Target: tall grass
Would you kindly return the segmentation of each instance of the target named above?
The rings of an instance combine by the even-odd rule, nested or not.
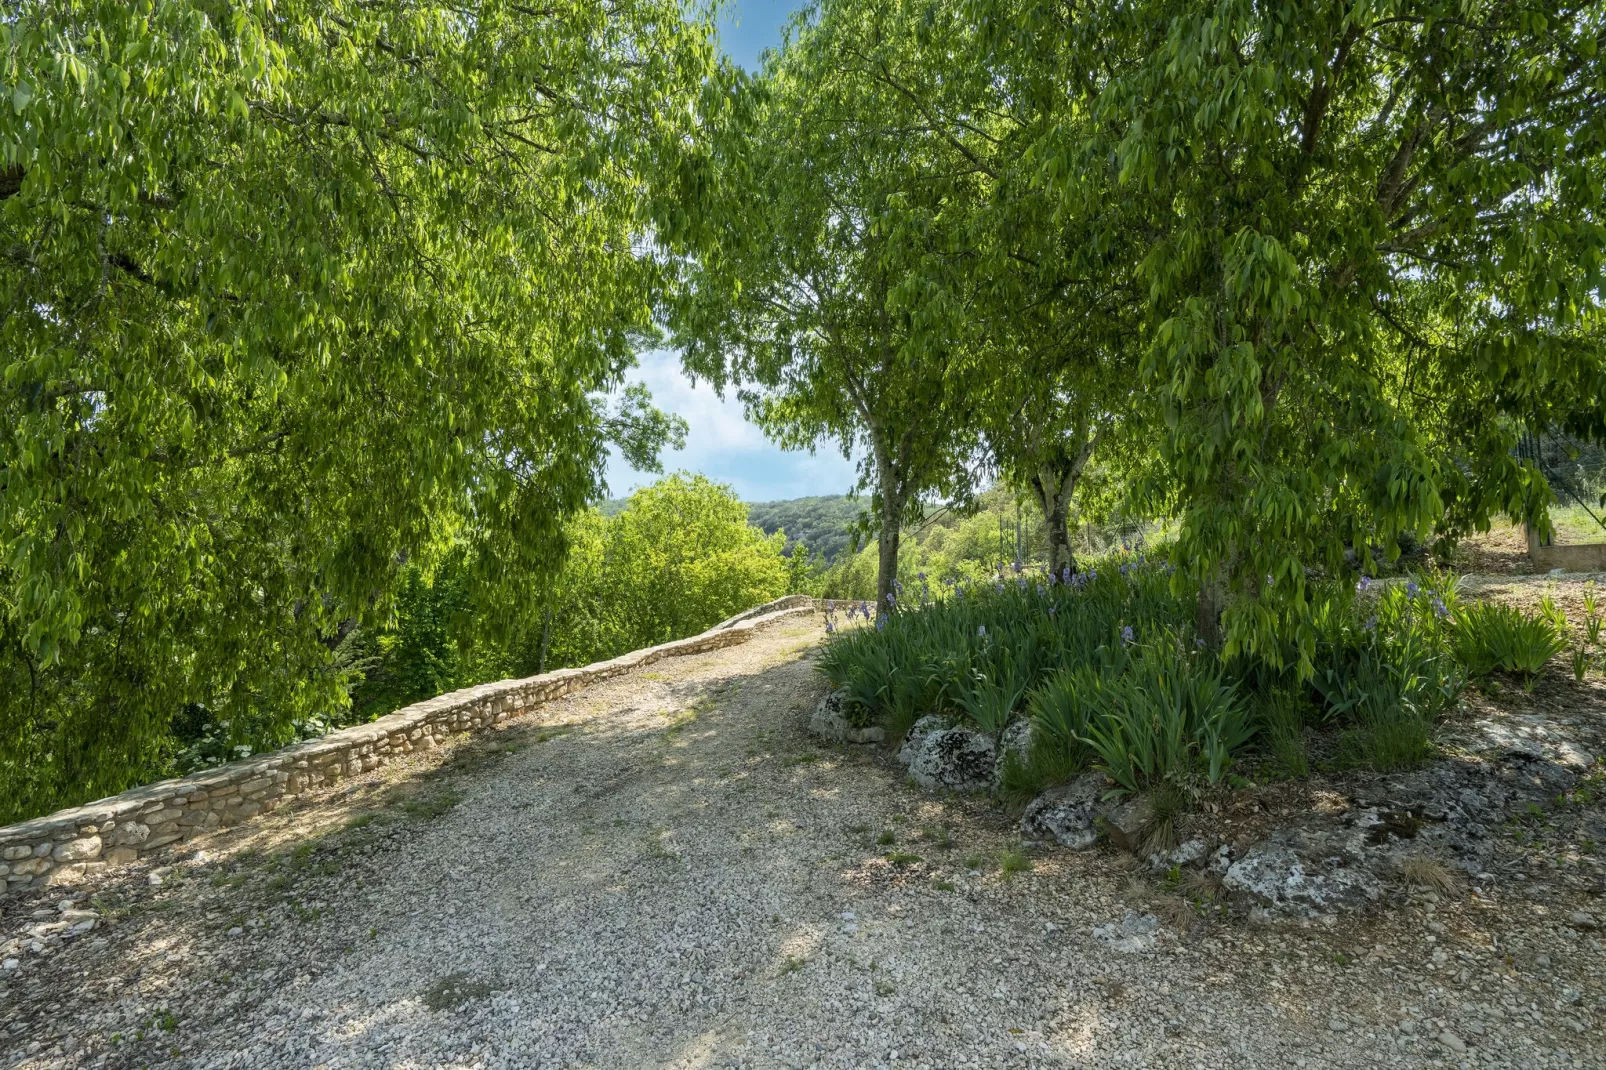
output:
[[[1496,670],[1534,674],[1564,647],[1553,613],[1531,617],[1503,607],[1462,603],[1454,577],[1438,573],[1386,584],[1360,579],[1314,584],[1315,668],[1304,680],[1271,660],[1221,659],[1193,637],[1196,597],[1164,563],[1123,554],[1076,575],[1052,577],[1015,569],[981,582],[923,585],[920,600],[880,616],[862,602],[831,607],[833,635],[820,664],[829,680],[847,693],[849,715],[861,724],[884,723],[895,737],[924,714],[943,714],[996,738],[1013,720],[1030,719],[1032,743],[1024,758],[1008,759],[1002,778],[1004,795],[1018,800],[1090,766],[1106,773],[1118,792],[1183,796],[1224,782],[1237,759],[1254,746],[1272,775],[1308,776],[1307,731],[1326,731],[1336,738],[1339,763],[1388,770],[1414,765],[1432,754],[1433,724],[1456,706],[1470,676]],[[840,616],[863,621],[858,628],[837,628]]]

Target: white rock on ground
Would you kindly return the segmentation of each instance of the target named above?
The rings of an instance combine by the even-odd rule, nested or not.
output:
[[[828,742],[839,743],[845,742],[865,744],[882,742],[885,738],[885,729],[879,725],[858,726],[851,723],[845,713],[844,704],[847,692],[839,690],[824,694],[816,705],[810,720],[810,732]]]
[[[1022,718],[1009,723],[999,738],[993,778],[993,790],[1000,788],[1006,768],[1012,762],[1024,767],[1029,758],[1033,735],[1032,722],[1027,718]]]
[[[1103,775],[1097,772],[1087,772],[1062,785],[1049,789],[1036,797],[1027,807],[1022,817],[1021,832],[1025,838],[1033,840],[1048,840],[1073,849],[1085,849],[1093,846],[1097,837],[1096,816],[1101,798],[1107,789]]]
[[[985,734],[963,727],[951,727],[925,735],[909,761],[909,775],[917,784],[928,789],[978,793],[992,791],[998,757],[995,741]]]
[[[916,721],[905,736],[897,753],[897,761],[906,766],[910,765],[919,753],[928,737],[951,727],[950,720],[940,715],[924,715]]]
[[[1103,853],[1048,851],[1026,873],[1002,874],[997,861],[1018,833],[988,801],[917,791],[883,751],[819,752],[806,730],[819,682],[804,654],[818,625],[784,625],[730,650],[670,661],[577,694],[482,740],[366,776],[325,807],[274,814],[207,842],[209,861],[172,864],[159,887],[138,867],[86,889],[75,905],[102,918],[92,933],[24,937],[35,909],[57,915],[60,892],[4,902],[0,923],[0,1066],[71,1068],[614,1068],[1225,1068],[1258,1070],[1441,1066],[1566,1068],[1606,1066],[1600,939],[1486,888],[1480,902],[1434,914],[1446,931],[1430,932],[1418,906],[1329,930],[1205,918],[1184,934],[1154,882],[1139,887]],[[393,784],[412,793],[412,812],[381,800]],[[1155,945],[1140,955],[1116,946],[1148,935]],[[340,832],[347,819],[372,813],[373,823]]]

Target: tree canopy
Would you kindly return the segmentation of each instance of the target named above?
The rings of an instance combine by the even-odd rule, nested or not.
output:
[[[1104,456],[1129,468],[1129,497],[1177,520],[1177,583],[1200,587],[1199,632],[1226,648],[1309,665],[1308,570],[1374,566],[1406,537],[1458,536],[1505,512],[1542,526],[1550,489],[1514,448],[1522,432],[1556,428],[1592,442],[1606,437],[1606,363],[1602,356],[1603,189],[1606,185],[1606,16],[1598,5],[1557,0],[1394,0],[1390,2],[1106,0],[1068,6],[985,0],[960,5],[827,0],[807,10],[759,82],[760,106],[742,151],[725,157],[728,214],[751,235],[725,235],[692,276],[699,317],[681,321],[688,369],[757,383],[758,414],[799,443],[821,438],[829,415],[852,433],[872,426],[870,405],[855,408],[859,383],[820,358],[832,346],[861,362],[896,340],[900,378],[874,384],[944,443],[944,473],[985,433],[991,465],[1034,494],[1049,519],[1103,426],[1130,429]],[[908,498],[964,492],[963,477],[910,484],[879,463],[874,436],[864,432],[865,482],[912,513]]]
[[[1606,442],[1602,304],[1606,239],[1606,8],[1583,0],[1099,0],[1053,6],[1030,0],[822,0],[803,9],[755,78],[716,57],[710,25],[672,0],[405,2],[22,0],[0,26],[0,790],[28,811],[125,787],[169,760],[175,722],[252,724],[265,741],[301,717],[344,709],[359,668],[353,640],[472,604],[481,619],[463,633],[415,628],[420,652],[496,633],[504,669],[535,627],[555,659],[667,638],[803,577],[717,487],[674,479],[608,521],[592,513],[610,445],[643,469],[686,428],[626,381],[637,349],[670,336],[690,374],[734,391],[781,445],[856,453],[875,553],[877,609],[894,611],[902,532],[947,508],[973,512],[992,477],[1035,504],[1048,567],[1075,567],[1070,516],[1143,514],[1171,525],[1174,594],[1198,589],[1198,634],[1224,651],[1308,671],[1313,648],[1311,581],[1376,567],[1406,540],[1464,535],[1503,513],[1543,527],[1552,492],[1531,443],[1550,437],[1589,449]],[[1007,541],[999,518],[932,530],[914,559],[974,571]],[[462,673],[421,653],[407,693]],[[855,557],[837,570],[860,591],[868,563]]]
[[[786,446],[860,449],[862,484],[870,489],[883,559],[878,605],[893,592],[899,530],[929,494],[966,495],[975,434],[958,325],[963,318],[964,248],[953,241],[952,213],[963,213],[978,191],[975,169],[917,132],[925,125],[920,100],[880,75],[888,59],[922,47],[897,15],[885,16],[873,5],[822,7],[819,18],[796,21],[794,37],[768,67],[742,122],[716,143],[720,195],[710,198],[713,222],[707,243],[693,259],[669,318],[687,369],[721,387],[738,383],[751,415]]]
[[[342,701],[328,653],[349,621],[383,618],[405,571],[459,538],[475,546],[476,583],[533,585],[562,561],[565,518],[598,494],[609,440],[644,462],[673,427],[636,391],[609,405],[650,322],[656,271],[643,243],[681,227],[699,166],[693,144],[699,101],[721,82],[706,26],[688,22],[672,0],[570,0],[538,9],[497,0],[467,3],[23,1],[0,24],[0,408],[0,793],[38,805],[120,789],[151,770],[173,710],[198,702],[227,717],[265,710],[281,721]]]

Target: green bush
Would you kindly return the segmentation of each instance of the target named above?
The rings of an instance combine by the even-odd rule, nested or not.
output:
[[[1211,658],[1194,652],[1184,653],[1176,639],[1165,637],[1140,647],[1124,669],[1104,686],[1085,690],[1093,704],[1085,715],[1085,741],[1096,757],[1096,765],[1115,781],[1119,792],[1136,793],[1164,784],[1185,789],[1200,781],[1213,786],[1221,783],[1235,753],[1250,739],[1256,729]]]
[[[1029,671],[1018,664],[1012,652],[1005,648],[992,661],[992,670],[973,669],[957,690],[956,700],[980,732],[996,737],[1004,731],[1024,698],[1030,685]]]
[[[1260,737],[1277,771],[1285,778],[1302,779],[1309,775],[1310,766],[1308,750],[1305,741],[1305,722],[1304,711],[1308,704],[1287,688],[1274,687],[1259,694],[1255,711]]]
[[[1485,676],[1497,669],[1529,680],[1541,673],[1552,658],[1567,648],[1565,634],[1551,615],[1531,617],[1512,607],[1497,603],[1485,602],[1465,606],[1456,617],[1455,651],[1472,676]]]
[[[1001,794],[1016,803],[1093,765],[1107,774],[1120,792],[1184,798],[1223,782],[1236,757],[1255,744],[1282,776],[1308,776],[1307,730],[1325,728],[1336,734],[1340,761],[1387,770],[1413,765],[1432,753],[1432,725],[1457,703],[1468,676],[1456,654],[1462,608],[1453,577],[1436,574],[1389,583],[1328,583],[1313,590],[1315,631],[1313,676],[1298,678],[1293,640],[1284,659],[1221,658],[1193,639],[1196,598],[1163,564],[1125,556],[1106,560],[1069,581],[1007,570],[984,581],[920,582],[915,598],[878,618],[868,602],[836,603],[827,614],[833,634],[820,662],[827,677],[848,692],[850,715],[863,724],[883,723],[895,737],[922,714],[939,713],[966,718],[981,731],[996,735],[1018,716],[1031,718],[1031,748],[1001,769]]]
[[[1431,726],[1458,702],[1468,674],[1455,652],[1456,619],[1462,610],[1455,578],[1437,573],[1385,585],[1362,579],[1354,588],[1333,586],[1325,590],[1315,618],[1318,631],[1316,666],[1310,684],[1321,700],[1320,721],[1339,729],[1340,761],[1387,771],[1416,764],[1431,754]]]

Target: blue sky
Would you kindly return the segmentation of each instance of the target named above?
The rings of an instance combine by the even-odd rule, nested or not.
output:
[[[676,353],[654,351],[642,355],[639,369],[630,378],[646,383],[660,408],[683,416],[689,425],[686,448],[663,456],[665,470],[699,472],[731,485],[744,501],[761,501],[847,492],[857,480],[854,465],[829,445],[815,453],[783,451],[770,443],[759,429],[746,421],[740,402],[732,394],[721,400],[705,382],[693,386],[681,371]],[[735,61],[756,73],[762,50],[779,45],[783,24],[799,3],[795,0],[731,0],[717,20],[721,46]],[[606,470],[610,496],[620,497],[658,477],[635,471],[613,452]]]

